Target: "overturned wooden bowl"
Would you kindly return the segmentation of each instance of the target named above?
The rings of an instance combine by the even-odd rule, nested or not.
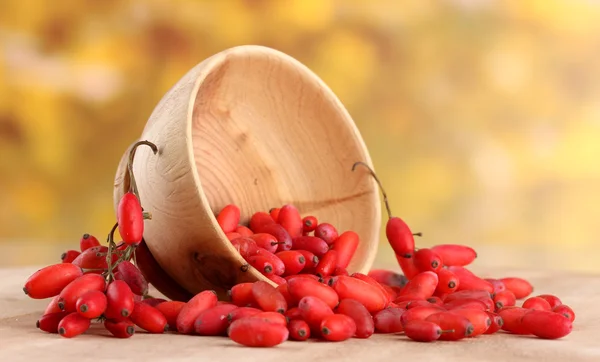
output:
[[[381,214],[379,194],[376,184],[363,168],[351,171],[354,161],[371,162],[367,149],[351,117],[333,92],[310,70],[293,58],[275,50],[259,46],[242,46],[226,50],[207,59],[193,68],[164,96],[150,117],[139,139],[154,142],[160,150],[155,156],[146,146],[138,148],[133,166],[142,205],[153,217],[145,223],[145,241],[156,261],[170,277],[191,293],[214,288],[221,296],[236,283],[268,279],[255,269],[247,266],[220,229],[215,216],[226,204],[234,203],[241,208],[243,224],[255,211],[264,211],[288,203],[295,204],[303,215],[315,215],[320,221],[334,224],[339,231],[354,230],[360,237],[359,247],[349,266],[350,271],[368,272],[377,251]],[[115,208],[129,181],[126,171],[128,149],[119,166],[115,181],[114,203]]]

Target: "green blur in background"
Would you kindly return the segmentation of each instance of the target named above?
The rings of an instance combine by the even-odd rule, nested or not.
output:
[[[600,2],[585,0],[441,0],[437,1],[359,0],[240,0],[186,1],[2,0],[0,18],[0,266],[53,263],[66,248],[76,248],[80,235],[87,232],[103,237],[113,224],[112,186],[116,165],[127,146],[138,137],[149,115],[164,93],[194,65],[215,53],[236,45],[257,44],[273,47],[299,59],[321,77],[345,104],[365,139],[378,172],[390,195],[393,211],[425,236],[417,241],[421,247],[441,243],[466,243],[480,250],[478,263],[534,268],[562,268],[585,272],[598,271],[600,182]],[[379,263],[388,263],[394,258],[382,235]]]

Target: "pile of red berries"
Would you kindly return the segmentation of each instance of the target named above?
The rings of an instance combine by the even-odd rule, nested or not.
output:
[[[349,274],[346,269],[359,244],[359,236],[350,230],[339,234],[334,225],[318,222],[314,216],[302,217],[293,205],[255,213],[247,225],[240,225],[240,208],[229,204],[215,217],[232,244],[247,262],[273,282],[261,281],[237,284],[230,291],[228,301],[219,301],[214,291],[203,291],[185,301],[169,301],[148,296],[148,282],[133,262],[143,235],[144,219],[152,218],[141,207],[130,166],[131,184],[118,207],[117,223],[108,235],[108,246],[102,246],[94,236],[84,235],[80,242],[80,251],[70,250],[63,254],[61,264],[51,265],[34,273],[25,284],[24,292],[33,298],[53,298],[37,324],[44,331],[72,337],[85,332],[93,320],[101,321],[114,336],[124,338],[132,336],[136,326],[151,333],[173,332],[211,336],[226,336],[243,345],[257,347],[275,346],[289,339],[303,341],[312,337],[329,341],[342,341],[351,338],[368,338],[375,333],[399,333],[415,341],[428,342],[439,340],[452,341],[505,331],[513,334],[532,335],[548,339],[560,338],[570,333],[575,314],[554,295],[541,295],[527,299],[519,308],[515,301],[528,297],[533,291],[531,284],[522,278],[482,279],[466,268],[478,255],[468,246],[447,244],[415,249],[414,235],[404,221],[392,216],[385,192],[382,188],[389,217],[385,232],[404,275],[387,270],[372,270],[368,275],[357,273]],[[123,239],[118,245],[112,239],[117,227]],[[141,141],[146,145],[156,150],[156,146],[146,141]],[[374,171],[367,169],[380,185]],[[131,166],[135,146],[130,157]]]

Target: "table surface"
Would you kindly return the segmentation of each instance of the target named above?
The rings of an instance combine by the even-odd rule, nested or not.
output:
[[[48,301],[28,299],[21,290],[26,278],[38,268],[15,268],[11,269],[0,269],[0,361],[15,361],[50,360],[71,361],[125,360],[140,359],[146,361],[183,361],[192,360],[277,362],[338,361],[389,361],[408,358],[426,361],[562,361],[600,361],[600,315],[597,308],[600,304],[600,275],[591,275],[559,272],[516,270],[476,270],[483,276],[516,275],[528,278],[535,286],[535,293],[554,293],[575,310],[577,316],[572,333],[563,339],[551,341],[527,336],[516,336],[502,333],[454,342],[418,343],[409,341],[401,335],[376,335],[367,340],[353,339],[341,343],[308,342],[287,342],[275,348],[267,349],[255,349],[242,347],[225,338],[175,335],[176,334],[153,335],[140,332],[126,340],[111,338],[99,325],[93,326],[89,333],[73,339],[65,339],[55,335],[45,333],[35,328],[35,324]]]

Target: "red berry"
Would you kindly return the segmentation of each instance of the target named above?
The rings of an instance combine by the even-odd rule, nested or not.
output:
[[[491,322],[490,327],[483,333],[486,334],[492,334],[496,332],[502,328],[503,324],[503,319],[497,314],[489,311],[487,312],[486,312],[490,318]]]
[[[569,334],[572,330],[572,322],[567,318],[559,314],[547,311],[532,310],[524,315],[521,322],[524,327],[533,334],[541,338],[548,339],[556,339],[561,338]]]
[[[139,200],[135,194],[131,192],[127,192],[122,197],[117,208],[117,213],[118,229],[124,243],[130,245],[137,244],[142,240],[144,228],[144,223],[143,212]]]
[[[69,314],[69,312],[59,312],[55,313],[44,314],[36,323],[36,326],[41,330],[50,333],[58,333],[58,326],[61,320]]]
[[[443,266],[441,257],[437,253],[431,249],[427,248],[423,248],[416,251],[413,256],[415,265],[420,272],[428,271],[437,272]]]
[[[272,253],[275,253],[278,247],[278,240],[273,235],[265,233],[256,233],[248,237],[253,240],[254,240],[257,246],[262,248]]]
[[[108,319],[118,320],[129,317],[133,311],[135,305],[134,302],[134,296],[129,287],[124,281],[116,280],[109,284],[106,290],[107,304],[105,315]]]
[[[194,331],[194,323],[198,316],[203,312],[217,305],[217,293],[211,290],[206,290],[196,295],[186,303],[186,304],[181,310],[177,318],[176,325],[178,333],[189,334]]]
[[[103,293],[106,287],[106,283],[103,276],[96,274],[85,274],[73,281],[60,292],[58,302],[59,309],[69,312],[75,312],[77,301],[81,296],[90,291],[94,290]]]
[[[351,276],[354,278],[359,279],[367,283],[376,287],[386,296],[387,300],[386,307],[389,305],[395,296],[395,293],[391,292],[388,292],[388,290],[374,279],[367,275],[360,273],[353,273]]]
[[[306,250],[321,258],[329,251],[329,245],[323,240],[317,237],[311,236],[302,236],[294,239],[293,238],[292,247],[293,250]]]
[[[401,322],[401,318],[406,310],[402,308],[387,308],[380,311],[373,316],[374,323],[375,329],[378,333],[395,333],[403,331],[403,326]]]
[[[256,308],[250,307],[239,307],[237,308],[232,310],[228,313],[227,318],[228,323],[230,324],[236,320],[248,317],[254,316],[262,312],[261,310]]]
[[[226,233],[233,232],[235,231],[240,220],[240,209],[235,205],[231,204],[225,206],[219,213],[216,218],[218,223],[222,230]]]
[[[58,325],[58,333],[63,337],[67,338],[71,338],[81,334],[88,330],[90,326],[90,319],[86,318],[75,312],[69,314],[62,319]]]
[[[408,258],[395,254],[395,256],[402,271],[407,279],[410,280],[420,273],[418,268],[415,265],[414,260],[412,257]]]
[[[47,306],[43,314],[46,315],[46,314],[57,313],[62,311],[59,306],[58,304],[59,300],[59,295],[58,295],[54,297],[53,297],[49,304]]]
[[[473,326],[473,331],[469,337],[474,337],[483,334],[490,327],[491,323],[491,319],[487,312],[475,309],[471,309],[459,308],[451,311],[452,313],[460,315],[466,318],[470,321]]]
[[[99,317],[105,312],[107,305],[107,300],[106,296],[103,291],[95,290],[90,290],[80,296],[77,300],[76,305],[76,309],[78,313],[85,317],[89,319],[94,319]]]
[[[294,278],[289,280],[288,279],[287,289],[293,300],[297,303],[303,298],[309,296],[317,297],[324,302],[331,308],[333,308],[338,305],[339,299],[338,294],[332,288],[313,279],[307,278]]]
[[[194,322],[195,333],[199,335],[210,336],[214,336],[225,335],[229,324],[228,315],[234,310],[238,308],[238,307],[232,304],[222,304],[206,310],[201,313]]]
[[[504,330],[516,334],[526,335],[531,333],[529,329],[522,323],[522,320],[525,315],[531,311],[529,310],[517,307],[505,307],[497,312],[503,321],[502,330]]]
[[[167,329],[167,320],[165,316],[156,308],[146,304],[140,302],[136,302],[132,313],[131,314],[130,318],[132,322],[141,328],[151,333],[164,333]]]
[[[240,307],[256,305],[256,302],[252,293],[253,283],[240,283],[232,287],[229,293],[232,303]]]
[[[293,307],[293,308],[288,309],[284,314],[289,321],[296,320],[303,320],[302,314],[301,310],[297,307]]]
[[[85,233],[80,240],[80,251],[82,252],[93,247],[97,247],[101,245],[99,241],[92,235]]]
[[[286,284],[287,282],[283,277],[273,274],[269,275],[266,275],[267,278],[278,285]]]
[[[375,313],[385,308],[388,303],[388,296],[381,290],[375,286],[372,285],[359,279],[346,276],[338,276],[334,278],[331,286],[337,292],[339,299],[354,299],[364,305],[370,313]]]
[[[177,318],[182,309],[186,304],[185,302],[177,301],[167,301],[154,306],[158,311],[162,313],[165,318],[166,318],[168,327],[172,330],[176,330]]]
[[[298,304],[298,308],[302,317],[307,323],[310,327],[312,331],[319,331],[321,323],[327,316],[333,315],[333,311],[325,302],[320,299],[312,296],[308,296],[301,299]]]
[[[318,224],[317,218],[313,216],[307,216],[302,219],[303,228],[303,232],[307,233],[315,230]]]
[[[287,327],[279,324],[269,322],[263,319],[250,317],[237,320],[230,325],[228,332],[228,336],[235,342],[250,347],[271,347],[282,343],[288,339],[289,333]]]
[[[339,236],[333,243],[332,249],[337,252],[337,267],[343,268],[347,268],[355,253],[357,249],[359,242],[359,238],[358,234],[352,231],[346,231]]]
[[[259,248],[254,240],[249,238],[239,237],[230,241],[231,243],[241,256],[246,259],[251,256],[256,255]]]
[[[337,263],[337,250],[329,250],[321,259],[315,269],[316,273],[315,274],[321,277],[326,277],[332,275],[336,267]]]
[[[66,263],[62,263],[45,267],[37,271],[29,277],[24,286],[23,291],[30,297],[36,299],[43,299],[53,297],[57,295],[69,284],[74,280],[81,276],[83,272],[81,268],[73,264]]]
[[[292,249],[292,238],[285,228],[278,224],[273,223],[269,224],[263,225],[259,228],[253,231],[257,233],[265,233],[273,235],[277,240],[278,244],[277,251],[283,251]]]
[[[287,310],[287,303],[283,295],[274,287],[270,284],[266,282],[262,281],[258,281],[254,283],[252,289],[252,293],[255,300],[261,308],[265,311],[272,311],[276,312],[283,313]]]
[[[522,308],[529,309],[537,310],[550,311],[552,309],[549,303],[549,302],[542,298],[538,297],[531,297],[524,301]]]
[[[439,307],[432,305],[430,306],[421,306],[409,309],[404,312],[400,317],[400,321],[402,325],[404,325],[409,322],[415,320],[424,320],[431,315],[436,314],[444,310]]]
[[[318,264],[320,259],[314,254],[312,252],[305,250],[295,250],[300,253],[304,256],[305,260],[305,267],[303,271],[314,269]]]
[[[339,275],[348,276],[349,274],[349,272],[344,268],[336,267],[333,272],[333,276],[341,276]]]
[[[414,237],[412,232],[406,223],[401,219],[397,217],[390,217],[386,225],[386,235],[389,242],[396,255],[402,258],[412,258],[415,247]]]
[[[94,269],[92,272],[100,274],[108,268],[106,257],[109,249],[105,246],[96,246],[88,249],[81,253],[77,258],[72,261],[72,264],[80,267],[86,269]],[[119,257],[115,252],[112,256],[112,261],[113,263],[117,261]]]
[[[263,212],[255,212],[257,213],[253,214],[250,220],[249,225],[250,229],[255,233],[260,233],[259,229],[266,225],[275,224],[275,222],[271,216],[270,214]]]
[[[516,298],[514,294],[509,290],[505,290],[505,291],[497,293],[494,297],[493,301],[494,300],[496,311],[508,306],[514,306],[516,303]]]
[[[230,241],[232,241],[239,238],[243,237],[242,234],[235,232],[231,232],[229,233],[225,233],[226,238]]]
[[[302,236],[303,226],[302,219],[298,210],[295,206],[291,205],[284,205],[281,209],[279,213],[277,221],[288,233],[292,238]]]
[[[329,245],[333,244],[338,237],[338,232],[334,226],[328,223],[320,223],[314,231],[314,236],[323,240]]]
[[[351,299],[342,299],[336,309],[336,313],[346,315],[353,319],[356,325],[356,332],[355,336],[358,338],[369,338],[374,332],[375,327],[373,318],[367,309],[358,301]]]
[[[506,290],[506,287],[503,282],[497,279],[488,278],[484,279],[484,280],[492,284],[493,288],[494,288],[493,293],[494,294],[496,294],[502,292]]]
[[[148,291],[148,283],[138,268],[128,261],[124,260],[119,263],[117,267],[118,277],[115,276],[117,279],[125,281],[130,287],[133,293],[137,295],[146,295]]]
[[[104,326],[114,337],[121,338],[129,338],[134,335],[135,331],[135,327],[134,323],[127,319],[116,321],[110,320],[108,319],[104,321]]]
[[[80,252],[75,250],[68,250],[61,255],[61,259],[62,263],[71,263],[76,257],[80,255]]]
[[[267,321],[272,323],[279,324],[285,326],[287,326],[288,322],[287,318],[284,314],[276,312],[272,312],[271,311],[267,312],[262,312],[251,317],[254,318],[259,318]]]
[[[477,256],[475,250],[467,246],[454,244],[443,244],[432,247],[432,250],[436,252],[441,258],[445,266],[464,266],[468,265],[474,261]]]
[[[441,268],[437,271],[438,279],[438,284],[436,288],[435,293],[440,295],[449,294],[455,292],[458,288],[460,282],[457,276],[451,271],[445,268]]]
[[[460,299],[456,299],[446,303],[442,306],[448,310],[461,309],[474,309],[483,311],[487,311],[489,309],[485,302],[478,299],[466,298],[462,298]],[[493,307],[492,310],[496,310]]]
[[[556,313],[560,314],[564,316],[572,322],[575,320],[575,314],[574,312],[569,306],[565,305],[558,305],[551,310],[555,313]]]
[[[407,300],[408,298],[417,299],[425,299],[431,297],[436,289],[439,281],[437,274],[431,271],[430,271],[420,273],[410,280],[402,290],[396,300],[402,301],[403,300]]]
[[[268,263],[272,265],[273,270],[273,274],[281,276],[285,271],[285,265],[281,259],[274,254],[262,248],[258,248],[256,256],[259,257],[259,260],[263,260]]]
[[[274,269],[272,264],[270,263],[268,258],[264,256],[260,255],[255,255],[248,258],[247,259],[248,263],[258,270],[261,273],[266,276],[272,275],[274,273]]]
[[[437,324],[444,330],[450,331],[447,333],[443,333],[440,337],[441,340],[457,340],[471,336],[474,331],[474,327],[468,319],[452,312],[440,312],[429,316],[424,320]]]
[[[298,341],[304,341],[310,338],[310,328],[306,322],[302,320],[291,320],[288,326],[290,340],[291,339]]]
[[[530,295],[533,291],[533,286],[529,282],[521,278],[512,277],[508,278],[504,278],[500,279],[504,284],[508,290],[512,291],[517,299],[521,299],[526,297]]]
[[[277,223],[279,220],[279,215],[281,211],[281,208],[272,208],[269,212],[269,214],[271,217],[273,221]]]
[[[404,325],[404,332],[407,337],[415,341],[424,342],[431,342],[439,339],[443,332],[440,326],[432,322],[421,320],[414,320],[409,322]]]
[[[545,295],[539,295],[537,296],[544,299],[551,305],[549,306],[553,309],[558,306],[562,305],[562,301],[557,297],[553,295],[547,294],[543,294]]]
[[[284,276],[297,274],[304,269],[306,264],[306,260],[303,254],[297,251],[291,250],[279,252],[275,255],[282,261],[285,266],[285,270],[283,274]]]
[[[334,341],[334,342],[346,340],[350,338],[354,335],[356,331],[356,327],[355,323],[353,319],[345,315],[341,314],[335,314],[325,317],[321,323],[320,328],[321,334],[323,338],[329,341]]]
[[[447,268],[454,273],[459,279],[458,291],[465,290],[484,290],[493,293],[494,289],[493,285],[490,282],[486,281],[474,274],[466,268],[458,266],[452,266]]]

